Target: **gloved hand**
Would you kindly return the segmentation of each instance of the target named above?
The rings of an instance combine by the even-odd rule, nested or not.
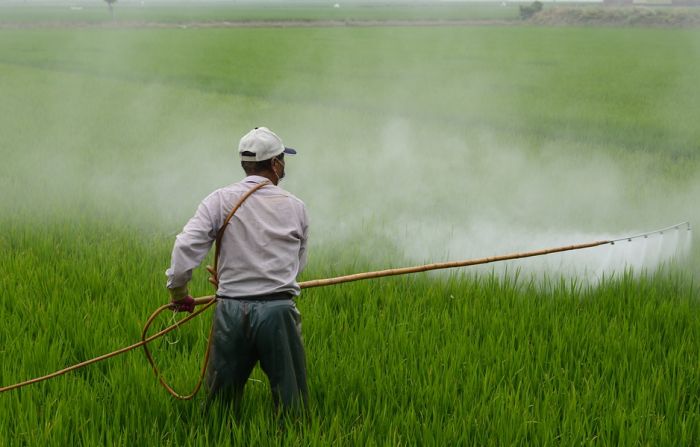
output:
[[[190,296],[186,285],[169,289],[168,289],[170,294],[172,307],[176,312],[187,312],[192,313],[195,307],[194,303],[194,299]]]
[[[208,281],[216,287],[218,288],[218,278],[216,270],[211,265],[207,265],[206,267],[207,271],[212,275],[208,278]]]
[[[183,298],[175,301],[172,301],[171,306],[175,312],[185,312],[192,313],[195,308],[195,302],[194,298],[190,296],[187,296]]]

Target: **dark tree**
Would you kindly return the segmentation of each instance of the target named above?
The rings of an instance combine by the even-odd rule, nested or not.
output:
[[[543,9],[543,4],[539,1],[535,1],[528,6],[520,5],[520,17],[522,20],[526,20],[530,18],[539,12]]]

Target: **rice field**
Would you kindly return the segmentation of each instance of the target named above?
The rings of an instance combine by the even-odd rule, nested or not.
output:
[[[284,186],[308,203],[312,226],[309,266],[299,280],[438,261],[462,259],[626,235],[682,221],[700,222],[700,130],[695,122],[700,113],[700,31],[692,29],[550,28],[546,26],[168,29],[59,27],[0,30],[0,387],[41,375],[135,342],[148,315],[167,300],[164,275],[174,238],[206,193],[243,177],[235,157],[236,140],[253,126],[268,125],[300,153],[288,162]],[[134,352],[49,381],[0,395],[0,445],[697,445],[700,441],[700,251],[696,235],[687,256],[640,271],[614,271],[593,282],[562,267],[573,258],[562,255],[546,266],[519,261],[499,267],[405,276],[306,290],[299,300],[308,362],[310,408],[304,421],[275,419],[266,377],[256,368],[248,384],[240,418],[221,406],[202,412],[203,392],[191,402],[176,401],[161,389],[141,352]],[[182,391],[194,386],[211,318],[205,315],[152,346],[167,379]],[[212,294],[203,269],[196,271],[190,291],[199,296]],[[585,260],[593,265],[608,252],[594,252]],[[156,323],[162,328],[172,320],[168,314]]]
[[[391,2],[379,3],[351,1],[322,3],[316,2],[267,2],[262,8],[260,2],[247,1],[231,3],[212,1],[183,2],[123,0],[114,4],[114,18],[110,13],[106,3],[81,0],[70,2],[15,1],[8,0],[0,5],[0,23],[10,24],[65,23],[106,24],[115,21],[119,23],[151,22],[165,24],[235,21],[245,22],[268,21],[290,22],[295,21],[313,22],[330,21],[343,21],[430,20],[456,21],[461,20],[516,20],[519,16],[518,4],[503,5],[499,3],[479,2],[466,3],[456,2]]]

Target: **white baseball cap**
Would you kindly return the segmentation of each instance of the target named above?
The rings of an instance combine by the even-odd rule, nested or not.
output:
[[[293,155],[296,154],[296,150],[291,148],[285,147],[281,139],[274,133],[265,127],[256,127],[241,138],[238,149],[241,161],[250,161],[255,162],[267,160],[277,156],[282,153]]]

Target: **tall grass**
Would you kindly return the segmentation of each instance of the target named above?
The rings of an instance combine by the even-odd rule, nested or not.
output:
[[[313,445],[340,444],[537,444],[593,442],[608,444],[694,444],[700,435],[698,297],[698,290],[686,275],[666,272],[639,278],[627,275],[609,280],[595,288],[564,281],[544,286],[521,277],[476,276],[458,273],[440,278],[406,277],[307,290],[299,301],[307,349],[311,397],[310,420],[278,432],[265,377],[257,370],[248,385],[241,419],[235,421],[227,409],[217,407],[206,417],[200,407],[203,395],[193,402],[176,402],[160,389],[140,353],[133,353],[49,382],[3,395],[1,436],[5,444],[226,444],[232,441],[273,444],[278,440]],[[3,384],[39,375],[135,341],[147,313],[166,299],[156,272],[167,262],[169,243],[164,237],[149,242],[100,225],[101,240],[74,241],[58,248],[54,240],[75,234],[66,228],[36,234],[20,228],[8,236],[22,245],[22,252],[1,261],[2,287],[8,294],[2,306]],[[182,390],[192,386],[203,351],[209,317],[201,317],[168,341],[156,344],[155,354],[169,380]],[[193,288],[197,294],[210,293],[200,273]],[[321,265],[335,254],[316,253],[314,265]],[[314,267],[305,276],[316,277]]]

